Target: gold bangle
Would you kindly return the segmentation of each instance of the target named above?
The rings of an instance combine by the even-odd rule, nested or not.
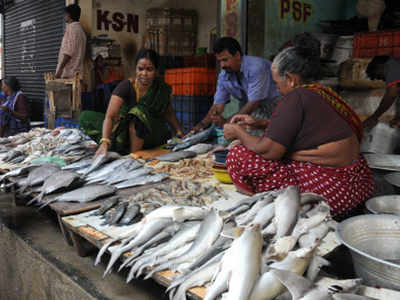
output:
[[[110,139],[106,138],[101,138],[99,143],[102,144],[103,142],[107,143],[110,147],[112,143]]]

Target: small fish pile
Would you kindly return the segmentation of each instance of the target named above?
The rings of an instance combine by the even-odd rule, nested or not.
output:
[[[236,202],[220,211],[186,206],[165,205],[145,214],[144,218],[122,236],[113,239],[100,249],[95,264],[99,263],[102,256],[107,250],[112,254],[104,274],[108,274],[117,260],[124,255],[124,260],[119,269],[129,268],[127,282],[147,272],[145,279],[160,271],[167,270],[178,272],[167,290],[170,294],[170,299],[180,300],[186,299],[186,291],[195,286],[207,286],[205,300],[217,299],[223,294],[224,299],[264,300],[271,299],[327,299],[331,300],[344,299],[370,299],[353,294],[362,282],[358,279],[337,282],[334,287],[322,287],[314,283],[322,267],[330,263],[315,254],[316,248],[329,231],[335,229],[335,224],[330,218],[329,209],[323,197],[310,193],[300,194],[296,187],[292,186],[278,191],[262,193]],[[286,286],[291,294],[285,294]],[[319,298],[313,294],[324,296]],[[301,283],[299,288],[297,282]]]
[[[172,164],[166,164],[160,167],[155,169],[155,172],[167,172],[173,177],[179,178],[194,179],[194,180],[199,179],[209,178],[209,177],[213,176],[212,165],[212,160],[204,159],[185,159],[175,164],[171,163]]]
[[[136,203],[132,203],[128,200],[122,200],[119,196],[115,196],[108,199],[101,205],[102,206],[91,214],[95,216],[100,216],[105,220],[103,225],[129,225],[139,221],[142,217],[140,205]]]

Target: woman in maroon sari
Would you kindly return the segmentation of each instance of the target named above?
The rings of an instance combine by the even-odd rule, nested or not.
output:
[[[372,174],[364,158],[360,155],[359,144],[363,134],[362,123],[354,112],[339,95],[329,88],[319,85],[313,81],[319,76],[320,62],[319,41],[311,37],[302,45],[285,49],[276,56],[271,67],[272,75],[280,93],[284,96],[269,121],[256,119],[246,115],[237,115],[224,127],[225,139],[230,140],[236,139],[241,142],[229,152],[226,163],[230,175],[238,190],[248,194],[278,189],[291,185],[297,185],[301,192],[312,192],[324,196],[328,201],[333,215],[345,214],[369,198],[373,192],[373,181]],[[266,129],[264,136],[260,138],[246,133],[248,127]]]

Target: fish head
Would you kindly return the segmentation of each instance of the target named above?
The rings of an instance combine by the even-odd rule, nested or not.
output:
[[[288,289],[292,296],[292,300],[298,300],[300,299],[313,289],[314,286],[312,282],[309,280],[290,271],[277,269],[271,269],[271,273]]]

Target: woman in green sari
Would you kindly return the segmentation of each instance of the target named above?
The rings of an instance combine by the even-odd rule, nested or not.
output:
[[[170,102],[171,92],[171,87],[162,80],[156,77],[158,65],[158,56],[155,51],[146,49],[141,49],[136,58],[136,77],[122,81],[115,89],[110,100],[106,114],[91,112],[82,112],[80,120],[80,124],[86,133],[99,142],[99,147],[95,155],[104,154],[110,149],[114,150],[122,154],[133,153],[142,149],[148,149],[164,144],[171,136],[167,126],[167,121],[175,129],[177,137],[183,135],[182,130]],[[102,123],[102,131],[99,130]]]

